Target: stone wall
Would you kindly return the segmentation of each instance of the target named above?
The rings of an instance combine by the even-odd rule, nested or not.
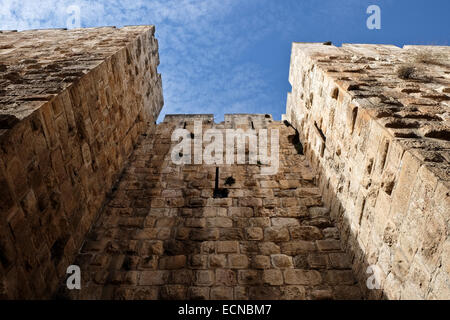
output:
[[[450,91],[450,47],[407,46],[403,48],[385,45],[344,45],[340,48],[319,44],[293,43],[289,81],[293,90],[288,95],[285,118],[298,130],[308,158],[318,173],[317,177],[326,204],[338,225],[346,247],[353,257],[353,267],[367,296],[371,298],[406,299],[450,299],[450,241],[449,237],[450,209],[450,115],[449,111]],[[372,265],[379,271],[380,290],[367,290],[366,281],[371,274],[366,274],[367,267]]]
[[[270,115],[227,114],[223,123],[215,124],[213,115],[168,115],[162,124],[154,125],[163,105],[157,41],[154,37],[154,27],[138,27],[0,32],[0,299],[55,297],[57,287],[70,298],[183,299],[342,299],[346,298],[429,299],[450,299],[450,164],[450,72],[448,47],[345,45],[341,48],[319,44],[293,44],[290,76],[293,91],[288,95],[286,125],[272,120]],[[178,166],[170,162],[171,132],[178,127],[192,130],[194,120],[203,121],[203,129],[278,129],[281,135],[280,170],[275,176],[260,175],[261,164],[220,166],[220,187],[230,175],[235,179],[224,199],[214,198],[215,167],[203,164]],[[82,291],[64,292],[67,265],[74,263],[82,267]],[[368,290],[366,267],[371,266],[380,282],[380,289]]]
[[[317,299],[361,299],[361,293],[351,269],[351,261],[342,249],[338,231],[330,219],[329,210],[323,207],[320,191],[314,183],[314,173],[304,155],[299,154],[291,141],[295,134],[294,129],[272,119],[271,115],[225,115],[225,122],[215,124],[212,115],[170,115],[141,141],[115,192],[89,235],[75,263],[80,266],[82,278],[81,290],[68,290],[62,285],[62,293],[73,299],[284,299],[290,300]],[[280,168],[276,175],[261,175],[261,164],[212,165],[194,163],[177,166],[170,157],[175,144],[170,140],[174,129],[185,129],[194,134],[194,121],[201,121],[204,133],[208,129],[264,129],[279,130],[280,144]],[[222,198],[214,197],[216,167],[219,167],[218,188],[226,188],[229,193]],[[230,176],[235,180],[225,184]]]
[[[157,42],[152,25],[117,29],[113,27],[66,30],[41,30],[0,33],[0,298],[49,298],[65,277],[67,266],[72,263],[106,196],[119,176],[139,136],[153,125],[163,105],[161,78],[157,71],[159,62]]]

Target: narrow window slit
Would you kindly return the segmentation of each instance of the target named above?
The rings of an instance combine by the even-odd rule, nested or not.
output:
[[[229,190],[225,188],[219,188],[219,177],[220,173],[219,171],[219,167],[216,167],[215,184],[213,195],[214,198],[227,198],[229,193]]]
[[[355,126],[358,113],[358,108],[354,108],[352,111],[352,121],[351,134],[353,133]]]

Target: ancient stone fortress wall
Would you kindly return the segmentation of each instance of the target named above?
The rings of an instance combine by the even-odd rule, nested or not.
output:
[[[361,299],[361,292],[351,269],[351,261],[342,249],[338,230],[331,220],[329,210],[323,207],[320,191],[314,183],[315,175],[304,155],[299,154],[292,142],[296,131],[266,114],[225,115],[225,122],[215,123],[212,115],[170,115],[140,142],[114,193],[89,234],[75,262],[81,268],[82,276],[81,290],[68,290],[62,285],[61,295],[74,299],[337,299]],[[195,132],[194,121],[200,122],[204,132],[212,128],[219,130],[228,129],[257,130],[262,129],[279,130],[280,144],[280,169],[275,175],[262,175],[259,164],[195,164],[193,158],[190,164],[176,165],[172,159],[172,150],[177,145],[170,140],[175,129],[187,129],[186,138]],[[219,188],[226,188],[229,192],[221,197],[214,197],[216,176]]]
[[[325,204],[331,209],[331,215],[337,222],[344,242],[353,259],[353,268],[365,289],[366,279],[372,274],[366,274],[368,265],[379,272],[380,290],[368,290],[367,296],[372,298],[407,299],[450,299],[450,241],[449,237],[450,209],[450,108],[450,47],[405,46],[403,49],[388,45],[345,45],[338,47],[319,44],[293,43],[289,81],[293,91],[288,93],[286,119],[299,131],[306,155],[315,169]]]
[[[157,71],[159,62],[157,42],[152,25],[117,29],[113,27],[66,30],[39,30],[18,32],[0,31],[0,298],[45,298],[54,293],[61,279],[65,278],[67,266],[72,262],[114,182],[118,177],[139,136],[152,126],[163,105],[161,78]]]

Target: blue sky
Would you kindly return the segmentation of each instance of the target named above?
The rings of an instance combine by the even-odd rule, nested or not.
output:
[[[78,5],[80,9],[81,27],[88,27],[110,25],[120,26],[127,25],[155,24],[160,45],[160,73],[162,73],[165,104],[160,119],[167,113],[214,113],[217,120],[223,120],[223,113],[270,113],[278,120],[285,109],[286,93],[291,90],[288,82],[291,42],[318,42],[331,41],[337,45],[344,43],[380,43],[400,45],[417,44],[449,45],[450,37],[449,0],[289,0],[133,0],[129,1],[49,0],[0,0],[0,29],[28,29],[58,27],[65,27],[69,15],[66,10],[71,5]],[[366,26],[366,8],[373,3],[381,7],[381,30],[369,30]]]

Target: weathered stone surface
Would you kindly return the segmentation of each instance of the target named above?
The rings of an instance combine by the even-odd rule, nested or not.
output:
[[[276,269],[270,269],[268,270],[264,270],[263,273],[263,283],[266,284],[274,286],[281,285],[283,284],[283,275],[281,271]]]
[[[229,256],[229,264],[231,268],[236,269],[244,269],[248,267],[249,263],[248,257],[246,255],[240,254],[232,254],[230,255]]]
[[[279,255],[273,255],[271,256],[271,260],[273,267],[282,269],[287,268],[292,268],[293,266],[292,258],[293,257],[282,254],[277,254]]]
[[[448,233],[449,216],[448,151],[449,120],[448,115],[448,65],[438,59],[448,60],[448,47],[432,48],[350,45],[339,48],[314,44],[294,44],[290,76],[293,91],[288,96],[286,123],[274,121],[270,115],[226,115],[223,123],[214,123],[213,115],[168,115],[162,123],[154,125],[162,106],[161,77],[156,73],[159,60],[153,26],[62,31],[54,30],[1,33],[0,68],[4,89],[0,90],[0,208],[3,219],[0,228],[0,298],[49,298],[66,275],[65,268],[73,262],[82,268],[83,286],[79,292],[61,292],[74,299],[379,299],[444,299],[449,297],[449,256]],[[224,198],[214,198],[215,166],[203,164],[175,165],[171,158],[171,134],[177,128],[193,131],[193,120],[202,120],[203,129],[278,129],[280,134],[279,172],[272,176],[260,175],[261,164],[220,166],[219,183],[229,191]],[[431,61],[422,78],[402,79],[393,71],[427,48]],[[383,273],[382,290],[365,291],[368,265],[376,265]],[[226,177],[236,181],[225,186]],[[51,36],[54,41],[38,41]]]
[[[263,231],[263,229],[258,227],[251,227],[246,229],[247,239],[249,240],[253,240],[258,241],[262,240],[264,236]]]
[[[16,284],[8,286],[7,298],[51,298],[57,289],[59,277],[65,276],[65,270],[73,261],[105,200],[124,167],[141,135],[152,130],[163,104],[161,78],[157,71],[159,62],[157,42],[152,25],[116,29],[112,27],[74,30],[36,30],[0,33],[0,150],[0,190],[1,229],[8,228],[27,237],[26,241],[17,236],[14,244],[17,255],[10,254],[5,243],[5,274],[13,267],[28,269]],[[109,203],[111,208],[130,209],[131,199],[124,190],[122,194]],[[123,290],[117,293],[127,298],[133,298],[133,291]],[[39,263],[34,263],[32,256],[39,258]],[[27,283],[35,283],[29,291]]]
[[[450,98],[449,91],[449,47],[413,46],[398,47],[385,45],[358,45],[346,44],[339,48],[320,44],[293,43],[289,80],[293,91],[288,94],[286,115],[282,117],[298,130],[305,154],[312,167],[317,170],[318,184],[323,193],[324,207],[314,206],[308,210],[311,218],[310,226],[325,227],[329,222],[327,215],[328,208],[344,240],[339,242],[339,236],[331,225],[323,230],[324,240],[314,234],[318,250],[329,253],[329,262],[332,268],[349,268],[351,261],[332,252],[342,245],[353,257],[353,267],[367,297],[376,299],[382,296],[392,299],[450,297],[449,276],[444,276],[448,285],[442,286],[442,282],[433,280],[430,274],[438,274],[442,269],[442,253],[449,235],[448,223],[450,210],[448,155],[450,128],[448,112]],[[381,290],[368,290],[364,284],[367,279],[366,268],[372,265],[381,269]],[[346,289],[350,298],[360,298],[359,293],[352,294],[352,287],[342,286],[326,294],[337,299]],[[317,256],[308,258],[313,265],[322,265]],[[414,70],[412,77],[403,77],[402,70]],[[295,228],[290,232],[294,239],[302,239]],[[341,277],[334,282],[346,282]],[[333,272],[330,280],[336,278]]]
[[[295,285],[319,285],[322,281],[322,279],[320,273],[316,271],[310,271],[295,269],[288,269],[284,271],[284,277],[286,284]]]
[[[288,137],[295,133],[293,129],[262,115],[235,116],[221,124],[214,124],[208,116],[168,116],[138,146],[115,194],[102,213],[90,236],[94,240],[88,241],[82,253],[102,257],[83,261],[81,267],[87,274],[85,281],[90,284],[95,283],[96,279],[90,277],[91,271],[102,269],[102,284],[117,287],[117,292],[124,296],[130,286],[129,281],[137,282],[137,286],[156,288],[148,293],[150,299],[310,299],[325,286],[329,288],[331,298],[341,296],[342,291],[337,286],[353,286],[347,278],[326,272],[333,270],[351,272],[347,256],[340,247],[339,236],[325,238],[324,228],[335,228],[326,209],[311,210],[314,214],[300,216],[294,212],[305,210],[297,207],[300,200],[318,196],[316,191],[304,192],[301,199],[296,197],[296,191],[302,187],[302,176],[312,174],[306,160],[296,152]],[[216,167],[203,165],[178,166],[170,160],[172,146],[167,144],[174,129],[181,127],[192,128],[192,119],[202,119],[204,128],[224,126],[230,128],[239,123],[249,123],[248,116],[255,126],[277,128],[280,132],[280,169],[277,175],[282,178],[281,189],[278,183],[261,183],[275,179],[270,176],[254,175],[258,165],[232,166],[224,168],[223,178],[233,176],[237,185],[242,193],[230,193],[226,199],[213,199],[214,182]],[[125,271],[134,273],[136,280],[120,277],[111,282],[111,274]],[[182,204],[173,201],[179,194],[179,190],[185,198]],[[146,203],[141,202],[142,195],[156,195]],[[269,191],[272,198],[276,192],[278,201],[267,202]],[[149,173],[145,168],[152,168],[152,183],[148,183]],[[298,172],[286,164],[295,162]],[[117,255],[123,256],[117,263],[111,264]],[[323,219],[327,223],[315,223],[318,218]],[[81,298],[88,292],[81,289]],[[312,199],[310,204],[314,206],[318,202]],[[344,283],[337,283],[336,279],[342,279]],[[125,297],[132,299],[132,294]]]
[[[235,241],[218,241],[217,244],[217,253],[237,253],[239,250],[239,242]]]

